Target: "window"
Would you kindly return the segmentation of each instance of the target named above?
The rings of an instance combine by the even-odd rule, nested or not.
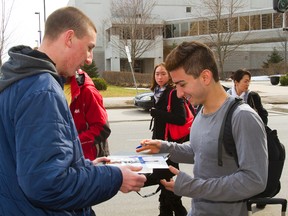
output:
[[[199,35],[203,35],[208,34],[208,21],[200,21],[199,24]]]
[[[222,19],[221,18],[219,24],[218,29],[219,29],[218,32],[225,33],[229,32],[228,31],[228,19],[226,18]]]
[[[250,24],[251,30],[261,30],[261,28],[260,15],[253,15],[251,16],[250,17]]]
[[[190,23],[190,28],[189,35],[192,36],[199,35],[198,32],[198,22],[194,22]]]
[[[217,21],[218,20],[210,20],[209,23],[209,34],[214,34],[218,32]]]
[[[272,14],[262,14],[262,29],[272,29]]]
[[[184,22],[186,23],[181,23],[181,36],[185,36],[184,37],[189,35],[188,32],[188,23]]]
[[[283,14],[281,13],[274,13],[273,16],[273,28],[282,28],[282,26]]]
[[[172,38],[172,25],[166,25],[165,28],[165,38]]]
[[[111,28],[110,28],[106,30],[106,40],[109,42],[111,40],[111,36],[110,32]]]
[[[241,16],[240,19],[240,31],[249,31],[249,16]]]
[[[128,39],[131,39],[130,30],[129,28],[123,28],[121,32],[121,33],[120,39],[126,39],[124,40]]]
[[[163,28],[161,27],[153,27],[152,30],[153,37],[155,38],[155,36],[159,36],[163,35]]]
[[[179,24],[172,24],[173,37],[179,37],[180,35],[180,33]]]
[[[229,21],[229,32],[238,32],[238,17],[232,17]]]
[[[145,27],[143,33],[144,31],[144,35],[143,39],[148,40],[152,40],[154,37],[153,32],[153,28],[149,27]]]
[[[191,7],[186,7],[186,13],[191,13]]]
[[[111,31],[111,35],[120,35],[120,28],[118,27],[112,27]]]

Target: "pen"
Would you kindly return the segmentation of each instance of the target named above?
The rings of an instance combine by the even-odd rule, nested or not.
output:
[[[142,145],[140,145],[135,148],[138,149],[142,147]]]

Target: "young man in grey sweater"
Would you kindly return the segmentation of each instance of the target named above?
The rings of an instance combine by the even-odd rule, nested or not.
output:
[[[148,149],[151,153],[166,152],[170,153],[170,159],[175,162],[182,163],[189,163],[194,164],[193,173],[193,177],[171,166],[169,170],[177,176],[175,181],[160,180],[162,184],[177,195],[184,196],[192,198],[191,209],[188,216],[244,216],[248,215],[245,199],[262,192],[265,188],[268,174],[268,163],[266,133],[263,122],[254,110],[246,104],[240,105],[233,114],[232,119],[232,132],[235,142],[239,165],[238,167],[233,157],[228,155],[222,147],[223,166],[218,166],[218,139],[222,122],[229,105],[235,99],[227,94],[220,83],[216,62],[213,53],[206,45],[193,41],[191,42],[184,42],[177,47],[167,56],[166,63],[166,68],[170,72],[172,79],[176,86],[178,97],[184,97],[194,104],[203,104],[202,108],[196,117],[191,128],[190,137],[190,142],[180,145],[160,140],[141,140],[142,147],[136,150],[139,152]]]

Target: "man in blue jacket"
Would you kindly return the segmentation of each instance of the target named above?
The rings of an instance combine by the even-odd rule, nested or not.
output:
[[[77,132],[62,89],[61,76],[68,77],[73,76],[82,65],[91,63],[96,40],[96,28],[90,19],[75,7],[66,7],[57,10],[48,17],[45,27],[45,34],[41,45],[38,50],[34,50],[29,47],[23,46],[12,47],[9,51],[10,58],[1,69],[3,74],[0,78],[0,208],[0,215],[14,216],[27,215],[90,215],[90,206],[106,201],[115,195],[119,190],[125,193],[132,191],[139,191],[146,180],[145,176],[136,173],[141,167],[134,168],[130,167],[96,166],[98,160],[92,161],[84,159]]]

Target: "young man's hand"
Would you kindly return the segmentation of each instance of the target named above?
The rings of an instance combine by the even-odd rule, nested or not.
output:
[[[140,144],[142,145],[136,148],[136,152],[141,152],[146,150],[150,150],[146,153],[148,153],[152,154],[159,153],[161,146],[161,140],[153,140],[149,139],[146,139],[142,140]]]
[[[174,187],[175,183],[173,179],[171,177],[170,181],[166,181],[165,179],[160,180],[160,182],[166,189],[171,191],[174,192]],[[169,166],[169,168],[170,172],[171,172],[177,176],[179,174],[179,170],[176,168],[172,166]]]

